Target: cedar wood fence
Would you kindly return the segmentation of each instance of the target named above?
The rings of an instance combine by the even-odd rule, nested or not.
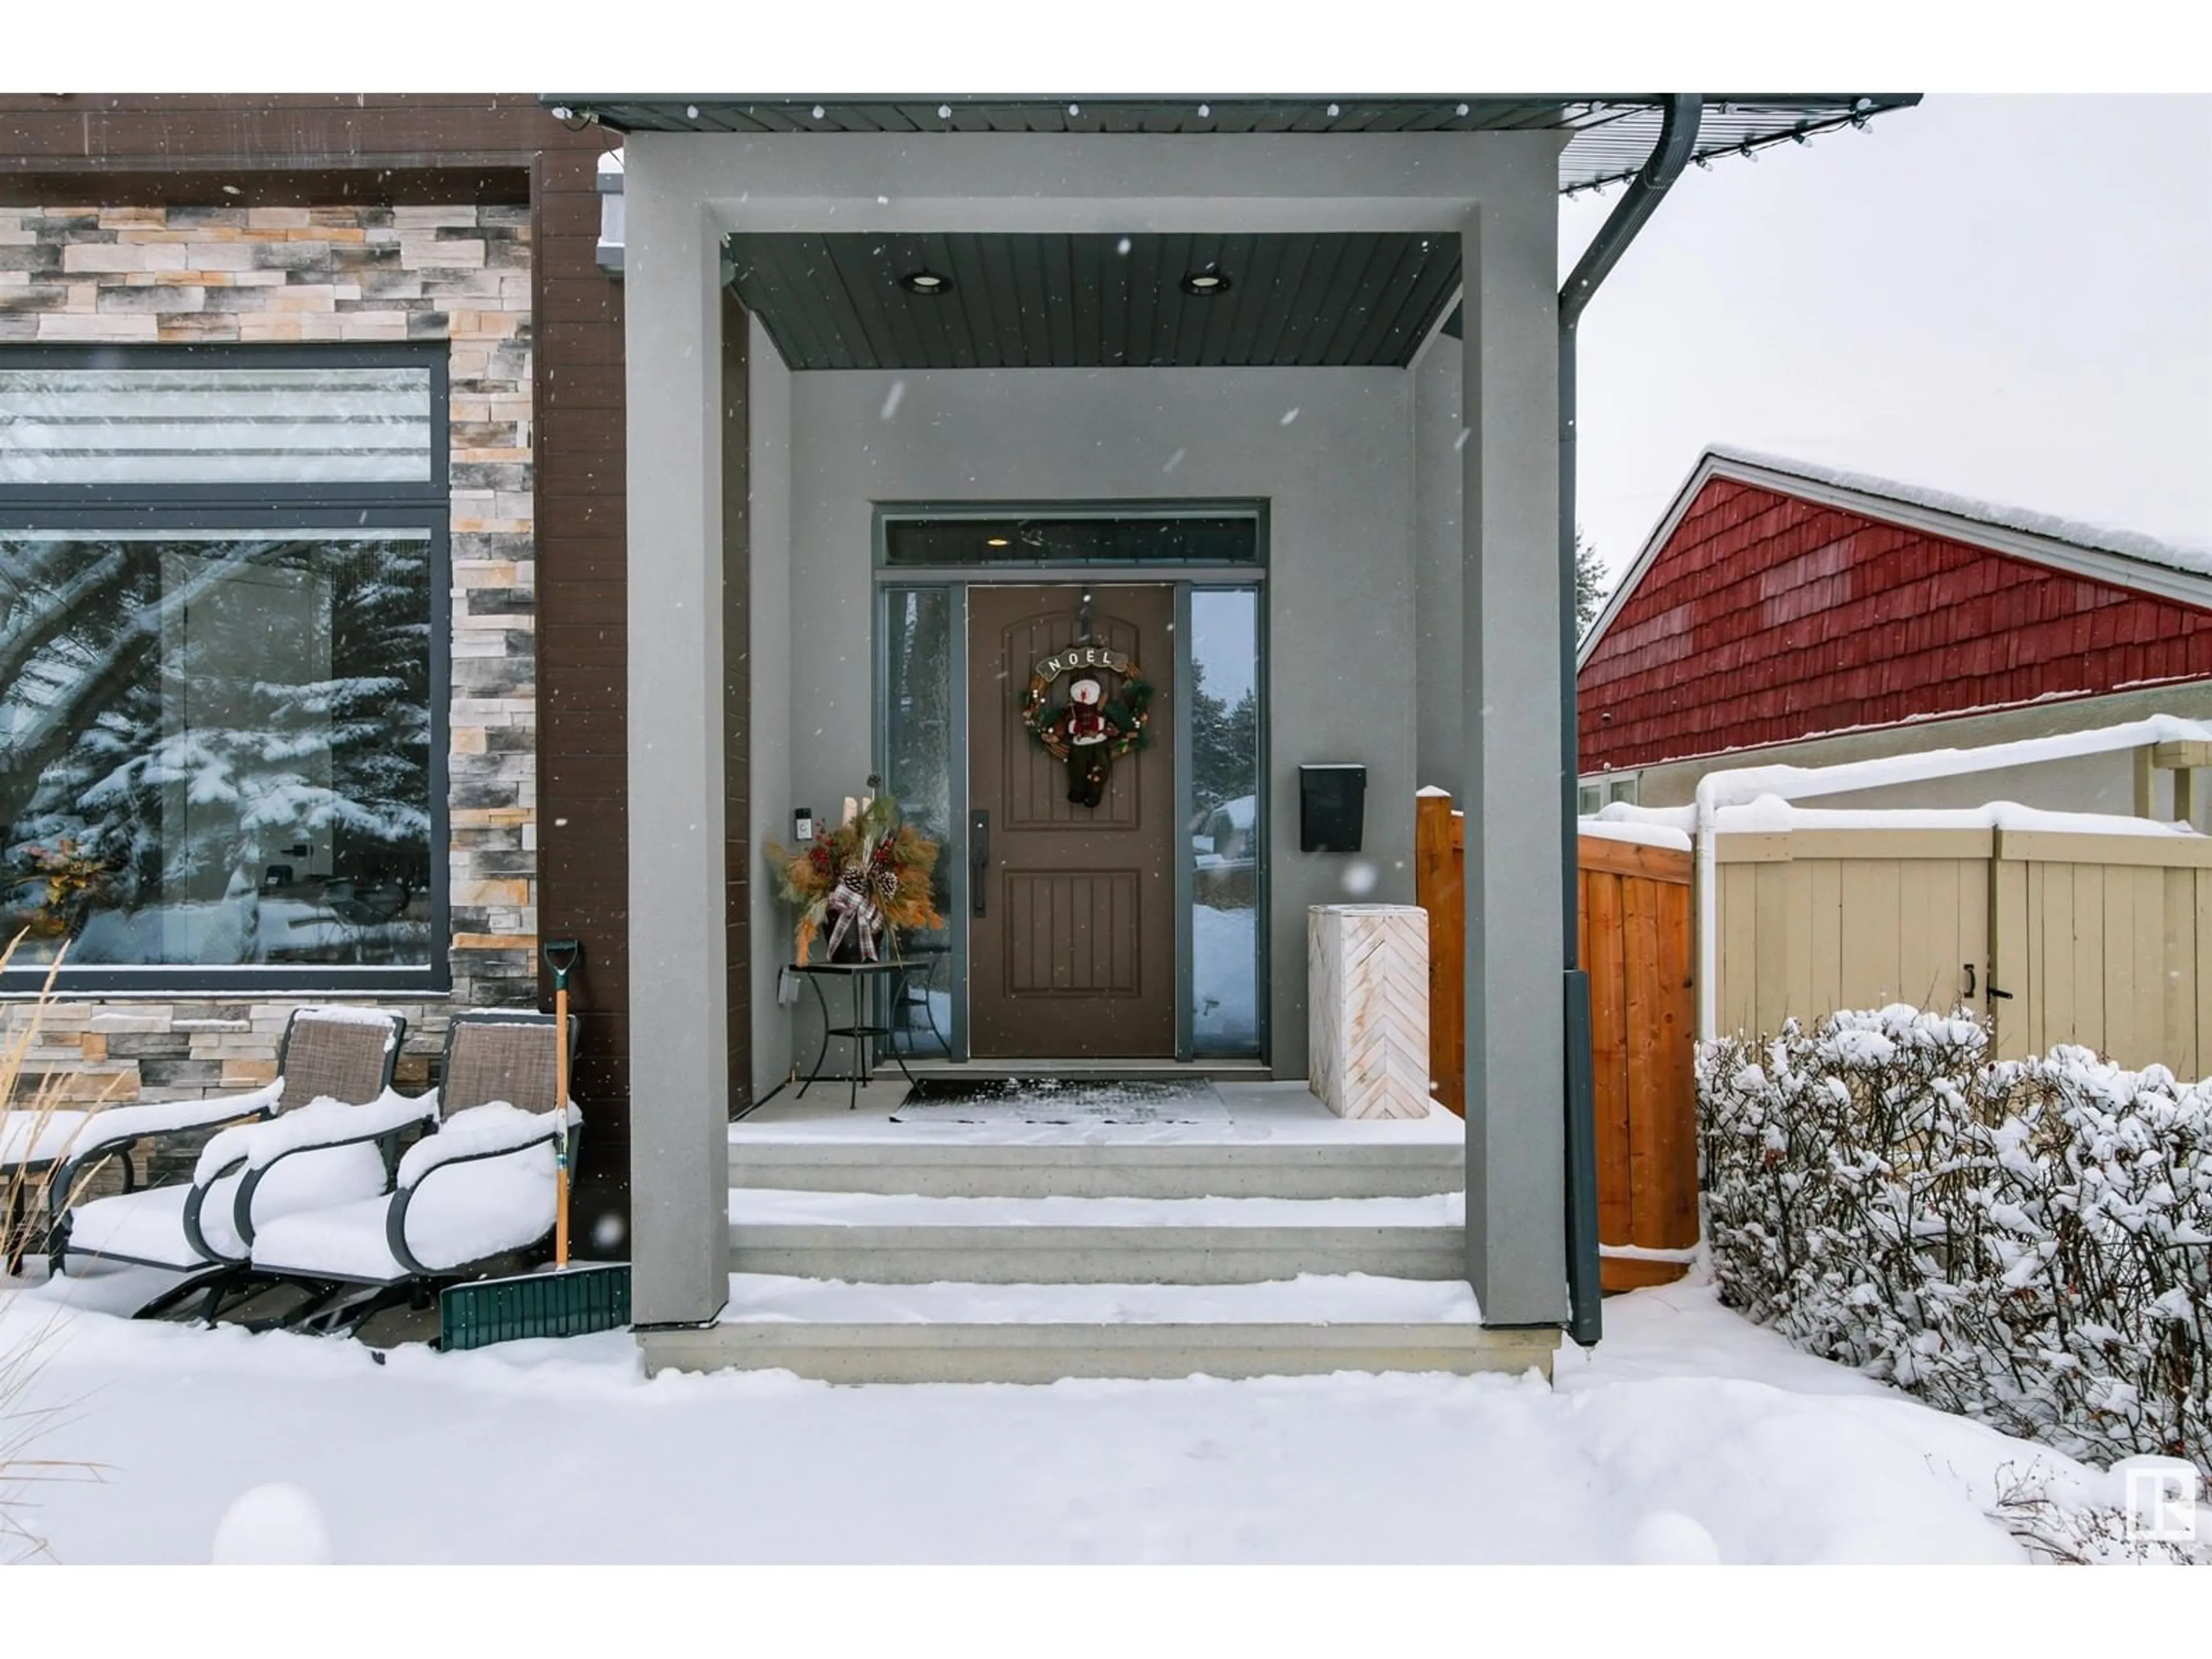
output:
[[[1585,836],[1579,842],[1580,958],[1590,978],[1601,1248],[1609,1250],[1682,1251],[1698,1243],[1691,856],[1684,852]],[[1430,919],[1431,1075],[1437,1100],[1463,1115],[1465,1066],[1463,912],[1464,814],[1453,811],[1449,796],[1425,793],[1417,800],[1416,894]],[[1609,1291],[1668,1281],[1685,1271],[1680,1262],[1608,1253],[1601,1261],[1601,1284]]]
[[[1964,1005],[1991,1029],[1994,1056],[2015,1059],[2075,1042],[2132,1070],[2160,1063],[2187,1080],[2212,1073],[2212,837],[1970,829],[1869,827],[1728,833],[1716,837],[1717,1031],[1759,1038],[1794,1018],[1808,1025],[1829,1012],[1903,1002],[1946,1013]],[[1698,1242],[1694,1066],[1696,941],[1692,854],[1587,836],[1579,841],[1580,959],[1590,979],[1602,1283],[1609,1291],[1677,1278],[1681,1266],[1636,1253],[1679,1251]],[[1463,816],[1440,793],[1417,801],[1416,897],[1430,915],[1431,1077],[1439,1102],[1464,1115]]]

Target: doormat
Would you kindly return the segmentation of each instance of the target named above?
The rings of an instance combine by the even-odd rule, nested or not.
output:
[[[914,1083],[891,1123],[1130,1124],[1227,1124],[1232,1120],[1211,1082],[1204,1079],[1153,1081],[1137,1080],[1003,1078],[957,1079],[926,1078]]]

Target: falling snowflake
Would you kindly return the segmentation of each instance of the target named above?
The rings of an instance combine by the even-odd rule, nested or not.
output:
[[[906,390],[906,383],[902,378],[894,381],[888,392],[880,410],[879,419],[888,422],[894,418],[902,402]]]
[[[1279,424],[1287,427],[1297,420],[1301,411],[1299,407],[1294,406],[1286,410],[1281,417]]]

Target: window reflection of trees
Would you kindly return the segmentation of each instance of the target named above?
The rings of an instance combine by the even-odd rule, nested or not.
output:
[[[429,945],[430,542],[420,533],[125,537],[87,533],[0,538],[0,812],[15,887],[11,909],[38,933],[76,934],[73,961],[117,963],[421,963]],[[86,878],[66,897],[38,876],[64,849]]]

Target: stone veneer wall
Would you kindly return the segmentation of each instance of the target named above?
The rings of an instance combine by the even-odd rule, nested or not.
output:
[[[530,215],[527,206],[0,208],[0,343],[450,342],[451,750],[447,763],[453,991],[449,999],[376,1000],[409,1020],[399,1080],[412,1088],[429,1083],[450,1007],[532,1005],[536,995],[537,841]],[[250,1089],[270,1079],[288,1011],[302,1003],[366,999],[228,992],[70,998],[49,1007],[24,1065],[29,1079],[52,1073],[67,1099],[167,1100]],[[0,1025],[20,1032],[33,1009],[13,999]]]

